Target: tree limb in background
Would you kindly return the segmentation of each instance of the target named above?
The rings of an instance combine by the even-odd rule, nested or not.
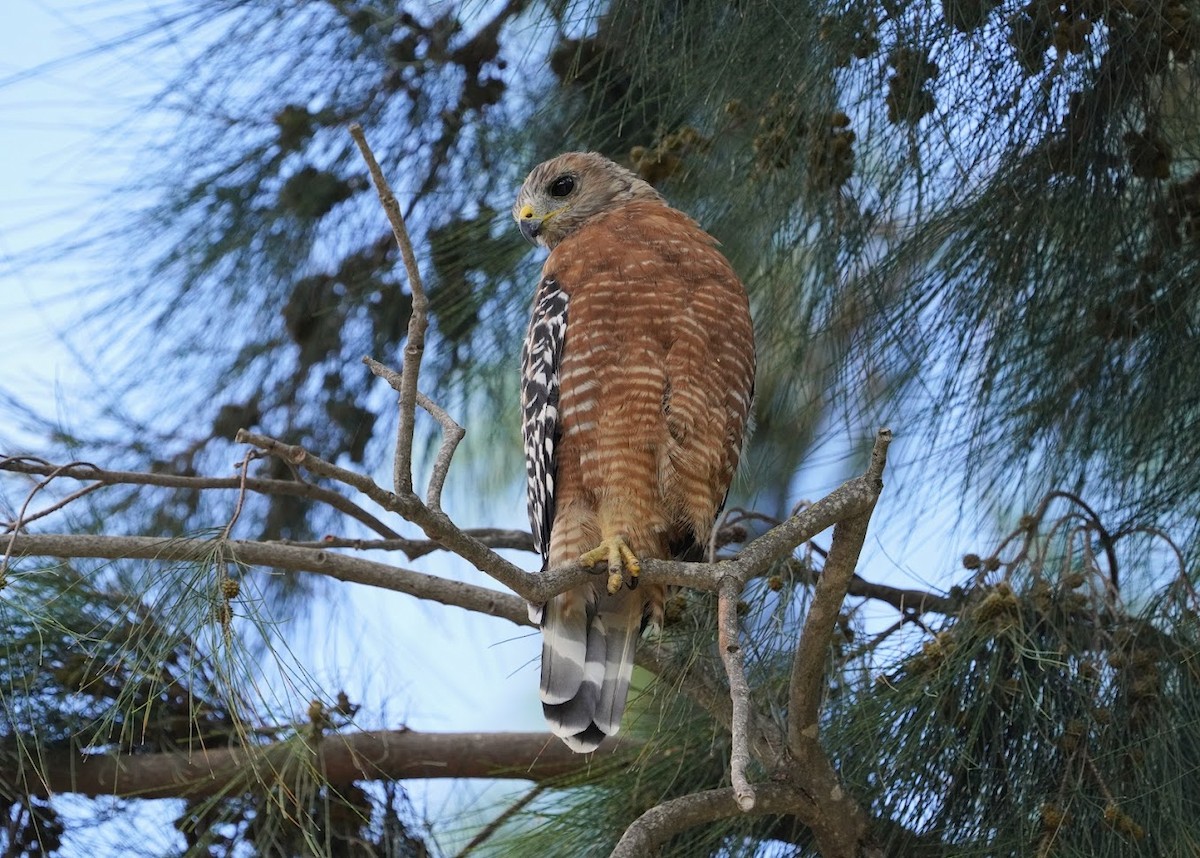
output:
[[[38,756],[38,777],[26,784],[30,794],[47,796],[67,792],[93,797],[114,796],[137,798],[216,797],[273,782],[287,761],[300,755],[307,765],[316,767],[331,786],[344,788],[356,781],[440,778],[480,778],[543,781],[596,769],[598,774],[606,768],[600,763],[636,752],[639,743],[620,737],[604,742],[591,760],[573,753],[550,733],[518,732],[429,733],[402,729],[324,735],[315,740],[305,736],[261,746],[210,749],[200,748],[173,753],[114,755],[48,750]]]

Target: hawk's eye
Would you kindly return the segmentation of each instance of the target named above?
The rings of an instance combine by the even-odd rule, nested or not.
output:
[[[575,181],[570,175],[563,175],[554,180],[549,187],[549,192],[552,197],[559,198],[567,196],[574,190],[575,185]]]

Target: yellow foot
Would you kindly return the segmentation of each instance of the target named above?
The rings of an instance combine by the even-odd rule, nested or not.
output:
[[[603,540],[600,545],[580,557],[580,561],[583,565],[592,566],[602,563],[607,563],[608,575],[607,589],[610,596],[618,592],[624,582],[624,572],[628,571],[630,579],[629,584],[630,589],[636,588],[640,571],[640,562],[620,536]]]

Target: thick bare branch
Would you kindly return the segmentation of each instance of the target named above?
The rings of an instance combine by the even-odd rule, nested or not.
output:
[[[354,122],[349,130],[363,157],[391,226],[403,259],[411,290],[412,304],[404,353],[399,409],[399,421],[393,473],[395,491],[399,495],[410,495],[413,489],[412,470],[412,456],[420,364],[423,356],[427,324],[428,302],[418,265],[399,205],[391,188],[366,140],[362,127]]]
[[[2,529],[5,532],[11,532],[26,527],[31,523],[52,514],[88,494],[106,486],[101,482],[96,482],[85,486],[73,492],[48,506],[33,513],[27,513],[24,508],[13,521],[5,523]]]
[[[326,735],[314,745],[309,736],[258,747],[226,748],[199,748],[175,753],[120,755],[79,753],[49,750],[41,751],[23,785],[32,795],[75,793],[90,796],[116,796],[150,798],[223,796],[266,783],[276,783],[284,772],[295,769],[296,760],[319,771],[336,788],[362,780],[417,778],[494,778],[539,781],[605,767],[596,763],[636,751],[636,741],[614,737],[588,758],[573,753],[551,733],[428,733],[402,729]]]

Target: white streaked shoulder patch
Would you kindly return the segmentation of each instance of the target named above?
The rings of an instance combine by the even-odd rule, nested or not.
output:
[[[547,277],[540,282],[529,327],[522,351],[522,408],[524,453],[526,466],[528,512],[535,546],[542,558],[542,569],[547,567],[550,542],[550,532],[555,512],[556,449],[561,431],[559,408],[560,390],[560,369],[567,322],[568,296],[554,279]]]

